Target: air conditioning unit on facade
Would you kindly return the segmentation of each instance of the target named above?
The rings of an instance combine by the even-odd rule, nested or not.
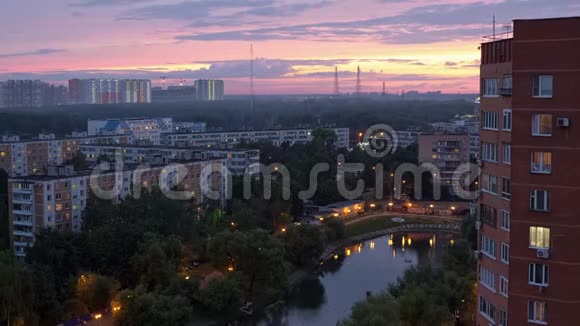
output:
[[[567,118],[558,118],[557,121],[557,126],[560,127],[569,127],[570,125],[570,120]]]
[[[482,254],[481,252],[476,250],[475,252],[474,250],[474,256],[476,260],[479,260],[481,258]]]
[[[536,254],[537,256],[537,258],[545,259],[549,259],[550,255],[550,254],[549,250],[537,250]]]
[[[475,228],[476,230],[480,230],[481,228],[481,221],[476,221],[475,224]]]

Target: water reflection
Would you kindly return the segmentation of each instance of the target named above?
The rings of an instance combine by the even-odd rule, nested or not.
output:
[[[320,265],[319,269],[294,289],[287,299],[287,303],[275,308],[253,325],[267,326],[306,326],[333,325],[350,314],[350,309],[354,303],[365,298],[367,292],[376,293],[385,289],[389,283],[393,282],[411,266],[425,262],[429,262],[435,265],[440,264],[441,254],[449,245],[453,245],[453,236],[446,234],[420,233],[391,235],[352,245],[339,250]]]

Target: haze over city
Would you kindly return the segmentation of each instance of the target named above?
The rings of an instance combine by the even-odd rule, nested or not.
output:
[[[168,84],[176,84],[183,79],[190,83],[197,78],[216,78],[226,80],[226,94],[249,94],[249,44],[254,46],[255,93],[260,94],[304,94],[331,93],[333,89],[334,66],[338,66],[341,93],[354,92],[357,66],[362,70],[362,92],[380,92],[384,80],[389,91],[395,93],[401,90],[440,91],[448,93],[474,93],[478,92],[479,52],[477,46],[483,34],[492,34],[492,16],[496,16],[498,32],[513,19],[536,17],[540,13],[544,16],[561,16],[580,8],[577,0],[551,1],[482,1],[460,0],[426,1],[353,0],[279,1],[266,0],[216,1],[150,0],[144,1],[122,0],[66,0],[38,1],[12,1],[0,13],[0,29],[10,32],[0,34],[0,79],[36,79],[63,84],[70,78],[148,78],[158,85],[161,76],[167,76]]]

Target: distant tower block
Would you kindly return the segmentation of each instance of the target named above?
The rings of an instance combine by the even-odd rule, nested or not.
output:
[[[338,95],[340,94],[339,87],[338,73],[338,69],[339,68],[335,67],[334,82],[334,89],[333,93],[336,95]]]
[[[357,66],[357,72],[356,89],[356,93],[357,95],[361,94],[361,82],[360,75],[361,73],[360,66]]]
[[[382,86],[382,96],[386,96],[386,83],[387,82],[383,81]]]

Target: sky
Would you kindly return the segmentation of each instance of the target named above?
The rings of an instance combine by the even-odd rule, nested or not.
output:
[[[1,0],[0,8],[0,79],[37,79],[64,84],[70,78],[150,78],[156,86],[161,84],[161,77],[165,77],[168,85],[183,83],[190,86],[196,78],[226,79],[226,94],[248,94],[250,90],[250,44],[254,50],[255,94],[331,94],[334,87],[334,68],[338,67],[340,93],[355,92],[356,70],[360,65],[362,92],[380,92],[384,81],[390,94],[406,90],[431,91],[440,90],[446,93],[476,93],[478,88],[479,60],[478,47],[483,35],[491,34],[494,14],[499,32],[514,19],[580,16],[580,1],[576,0]]]

